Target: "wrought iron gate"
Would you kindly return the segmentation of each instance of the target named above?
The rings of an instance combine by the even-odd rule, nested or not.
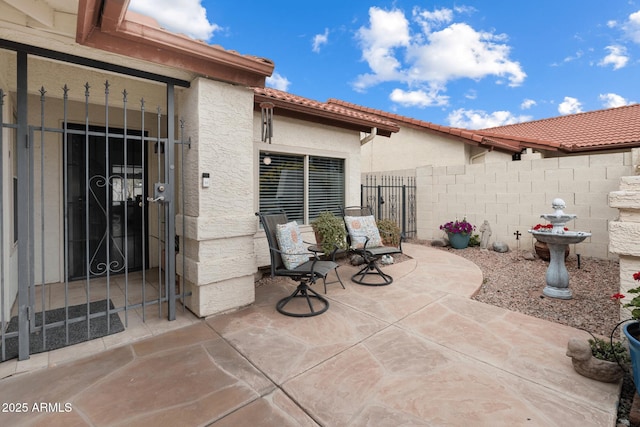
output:
[[[58,95],[41,86],[38,106],[30,99],[27,105],[27,52],[17,52],[17,89],[11,118],[3,114],[6,91],[0,88],[0,287],[0,362],[12,358],[27,359],[31,353],[48,350],[102,336],[127,327],[130,316],[140,316],[143,322],[151,312],[172,321],[176,314],[176,300],[185,299],[184,286],[181,295],[176,295],[175,255],[178,250],[175,229],[176,195],[175,152],[185,150],[184,122],[180,121],[180,138],[168,137],[175,134],[174,85],[166,81],[166,112],[159,106],[154,113],[146,112],[144,97],[134,108],[130,108],[127,90],[120,87],[115,103],[111,101],[111,86],[108,80],[94,92],[88,83],[80,88],[63,87]],[[68,100],[71,90],[84,92],[84,102]],[[11,184],[7,186],[7,165],[16,172]],[[13,201],[13,210],[7,216],[6,200]],[[5,253],[8,245],[16,255],[11,258]],[[51,102],[61,107],[53,110],[46,105]],[[38,123],[28,123],[29,116],[33,122],[37,110]],[[91,126],[92,122],[103,122],[104,126]],[[50,126],[52,118],[61,126]],[[13,227],[5,227],[12,217]],[[13,236],[7,236],[7,229],[13,230]],[[129,123],[134,116],[136,125]],[[184,191],[181,202],[184,207]]]
[[[376,219],[389,219],[395,221],[407,238],[415,237],[417,232],[416,223],[416,190],[415,177],[395,176],[366,174],[363,179],[363,184],[361,184],[361,206],[370,206],[373,210]]]

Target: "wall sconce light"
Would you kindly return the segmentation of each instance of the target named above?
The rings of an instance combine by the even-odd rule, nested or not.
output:
[[[267,142],[271,145],[271,139],[273,135],[273,112],[274,104],[270,102],[264,102],[260,103],[262,123],[261,124],[261,138],[262,142]]]

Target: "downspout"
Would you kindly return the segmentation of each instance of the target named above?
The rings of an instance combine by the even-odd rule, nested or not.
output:
[[[370,133],[360,140],[361,147],[363,145],[364,145],[374,139],[377,134],[377,129],[378,128],[375,127],[371,128],[371,133]]]
[[[371,128],[371,132],[363,138],[360,141],[361,146],[365,145],[366,143],[370,142],[374,139],[377,134],[377,129],[378,128],[375,127]],[[373,170],[373,145],[371,148],[370,164],[369,168],[371,173]]]

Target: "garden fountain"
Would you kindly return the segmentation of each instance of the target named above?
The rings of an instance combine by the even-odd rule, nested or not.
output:
[[[550,256],[550,262],[546,274],[546,286],[543,290],[543,294],[549,297],[563,299],[572,299],[572,293],[569,287],[569,275],[565,263],[565,252],[569,244],[576,244],[581,242],[592,235],[591,233],[565,230],[565,223],[576,218],[576,214],[566,214],[562,211],[566,206],[562,199],[557,198],[552,201],[552,207],[555,212],[551,214],[543,214],[540,216],[552,224],[552,229],[536,230],[528,230],[538,240],[547,244],[549,248]]]

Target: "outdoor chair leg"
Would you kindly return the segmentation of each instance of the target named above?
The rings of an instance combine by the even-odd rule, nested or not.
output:
[[[327,277],[323,278],[324,292],[326,295],[327,291],[327,284],[340,283],[343,289],[346,289],[339,275],[338,270],[337,268],[334,270],[336,275],[337,279],[336,281],[328,282],[327,283],[326,278]]]
[[[323,313],[329,309],[329,302],[327,300],[312,289],[305,283],[300,283],[291,295],[278,301],[276,308],[278,312],[285,315],[295,317],[312,317]],[[287,311],[283,308],[295,298],[305,298],[310,310],[309,312],[303,312],[299,313],[297,312]],[[318,310],[314,310],[312,299],[314,299],[321,303],[321,308]]]
[[[370,286],[383,286],[391,284],[393,282],[393,278],[389,275],[384,273],[379,267],[376,259],[370,259],[367,263],[363,268],[352,276],[351,280],[358,284]],[[365,276],[374,276],[379,277],[383,280],[380,282],[369,282],[365,281]]]

